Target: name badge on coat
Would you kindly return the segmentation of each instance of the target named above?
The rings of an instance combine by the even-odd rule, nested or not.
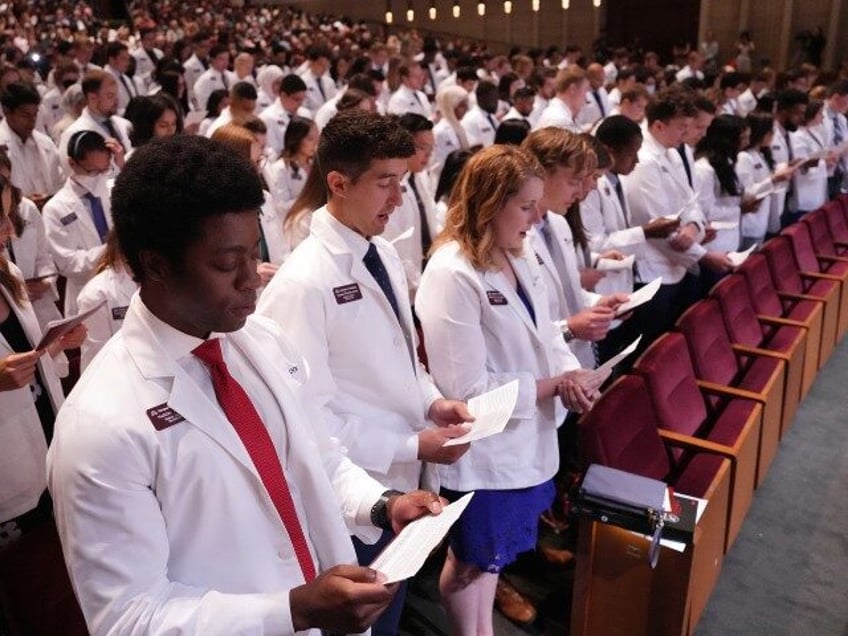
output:
[[[60,223],[64,226],[66,226],[73,222],[77,220],[77,216],[75,212],[71,212],[71,213],[61,218],[60,219]]]
[[[500,291],[494,290],[487,290],[486,294],[490,305],[496,305],[494,306],[505,305],[509,304],[507,300]]]
[[[186,419],[173,409],[166,403],[149,408],[146,412],[149,419],[156,430],[160,431],[182,422]]]
[[[125,316],[129,306],[122,306],[120,307],[113,307],[111,310],[112,320],[124,320]]]
[[[351,283],[349,284],[333,288],[333,294],[338,305],[344,304],[362,299],[362,294],[358,283]]]

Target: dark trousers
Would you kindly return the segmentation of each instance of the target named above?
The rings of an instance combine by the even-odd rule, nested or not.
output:
[[[635,355],[641,354],[647,347],[664,333],[671,329],[681,314],[698,299],[700,291],[698,277],[688,272],[678,283],[661,285],[655,296],[647,303],[636,309],[632,318],[637,333],[641,333],[643,337]],[[636,289],[645,285],[637,283]]]
[[[397,633],[407,593],[407,581],[400,583],[397,593],[391,603],[371,628],[372,636],[395,636]],[[382,537],[373,545],[365,544],[356,537],[352,537],[353,543],[359,564],[367,567],[396,535],[390,531],[383,531]]]

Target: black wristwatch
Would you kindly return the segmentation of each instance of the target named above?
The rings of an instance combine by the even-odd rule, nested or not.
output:
[[[376,527],[386,530],[392,530],[391,522],[388,516],[388,509],[387,505],[390,498],[402,495],[405,493],[395,490],[386,490],[372,507],[370,513],[370,522]]]

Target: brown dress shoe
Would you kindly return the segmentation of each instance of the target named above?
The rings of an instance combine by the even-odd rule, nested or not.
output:
[[[570,563],[574,558],[574,553],[568,549],[557,548],[547,544],[539,543],[538,546],[539,551],[546,562],[552,565],[560,566],[564,566]]]
[[[501,576],[498,580],[495,597],[495,605],[500,612],[509,619],[520,624],[527,624],[531,623],[536,619],[537,613],[535,608],[531,601],[521,595],[514,586]]]

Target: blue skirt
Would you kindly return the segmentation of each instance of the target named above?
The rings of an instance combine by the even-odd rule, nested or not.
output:
[[[552,479],[539,485],[521,489],[503,490],[477,490],[459,520],[454,524],[449,533],[450,546],[458,560],[465,564],[474,565],[484,572],[499,573],[503,568],[516,560],[518,554],[535,548],[538,530],[538,516],[550,506],[556,494]],[[441,495],[452,503],[467,493],[441,488]]]

